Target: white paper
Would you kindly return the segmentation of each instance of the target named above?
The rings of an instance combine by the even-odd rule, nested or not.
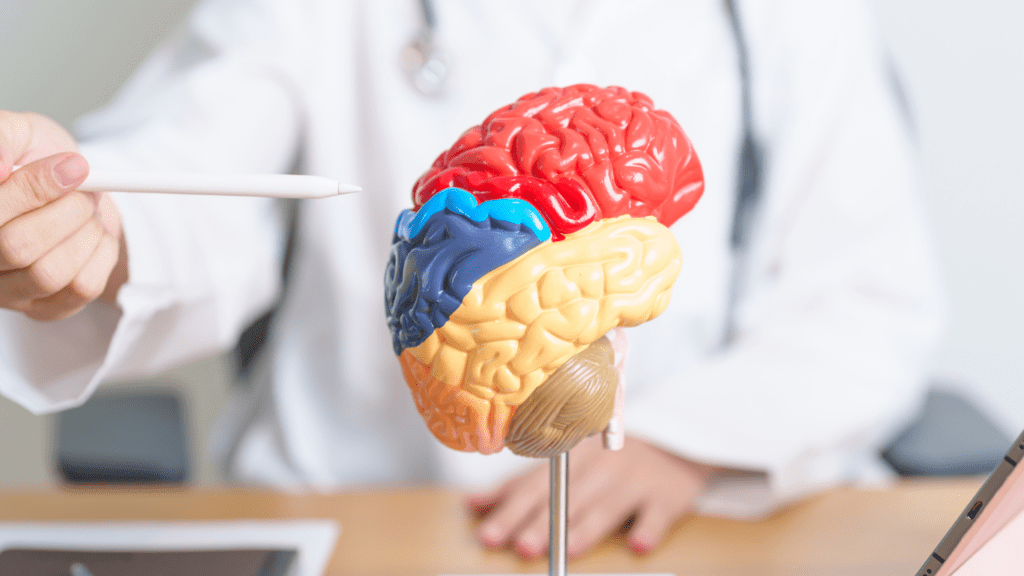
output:
[[[97,522],[44,522],[0,523],[0,551],[12,548],[32,548],[54,550],[111,551],[171,551],[249,549],[292,549],[298,552],[290,574],[294,576],[322,576],[333,551],[339,531],[337,523],[329,520],[251,521],[232,521],[173,522],[165,521]]]

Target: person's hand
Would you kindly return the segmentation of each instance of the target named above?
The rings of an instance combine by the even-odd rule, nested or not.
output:
[[[86,179],[89,168],[85,159],[79,154],[73,137],[56,122],[38,114],[0,111],[0,307],[19,311],[36,320],[55,320],[70,316],[100,296],[113,302],[118,289],[127,277],[120,214],[111,198],[106,193],[88,193],[74,190]],[[24,167],[12,173],[13,166],[18,164]]]
[[[714,469],[691,462],[637,439],[627,437],[622,451],[609,451],[602,448],[599,435],[583,440],[570,453],[567,553],[571,557],[581,555],[628,524],[627,543],[637,553],[646,553],[657,547],[673,524],[690,513],[695,499],[701,493]],[[549,467],[545,464],[509,480],[496,490],[469,496],[469,507],[482,517],[476,534],[483,545],[492,548],[510,546],[524,558],[533,559],[546,553],[548,544]]]

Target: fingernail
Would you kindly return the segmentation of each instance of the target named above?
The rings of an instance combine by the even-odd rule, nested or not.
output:
[[[63,186],[70,186],[77,183],[83,179],[88,172],[89,168],[87,163],[83,157],[79,155],[72,155],[57,164],[54,168],[54,173],[58,182]]]
[[[544,549],[544,544],[543,539],[539,538],[532,534],[520,536],[516,543],[516,551],[522,556],[529,558],[537,557],[543,553]]]
[[[653,543],[648,538],[640,537],[632,537],[628,539],[628,544],[634,553],[643,555],[649,553],[654,547]]]
[[[492,524],[483,526],[480,528],[480,538],[487,546],[500,546],[503,542],[503,534],[498,526]]]

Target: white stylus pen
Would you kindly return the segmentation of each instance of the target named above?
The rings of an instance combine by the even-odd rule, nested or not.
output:
[[[303,199],[322,198],[361,191],[360,187],[344,183],[325,177],[305,175],[198,173],[180,172],[145,172],[92,170],[82,185],[78,186],[78,190],[94,192],[131,192],[173,194],[243,196]]]

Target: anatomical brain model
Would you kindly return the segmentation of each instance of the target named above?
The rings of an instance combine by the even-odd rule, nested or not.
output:
[[[664,311],[681,264],[680,249],[667,227],[693,207],[703,192],[702,169],[689,141],[671,114],[655,109],[648,96],[620,88],[581,85],[534,92],[491,114],[481,125],[469,129],[413,186],[413,207],[398,217],[385,280],[385,299],[394,348],[421,415],[434,435],[449,448],[488,454],[507,446],[517,454],[547,458],[569,449],[581,439],[602,430],[611,418],[617,389],[612,347],[604,335],[615,327],[639,325]]]

